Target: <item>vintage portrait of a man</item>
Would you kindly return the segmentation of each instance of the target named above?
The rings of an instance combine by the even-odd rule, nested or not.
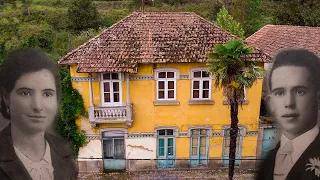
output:
[[[319,127],[317,124],[318,108],[320,93],[320,61],[318,57],[309,51],[302,49],[286,49],[278,52],[274,59],[274,63],[269,73],[268,82],[269,89],[268,102],[269,109],[281,132],[280,142],[277,144],[276,148],[270,151],[266,159],[261,164],[255,178],[257,180],[305,180],[320,179],[320,140]]]

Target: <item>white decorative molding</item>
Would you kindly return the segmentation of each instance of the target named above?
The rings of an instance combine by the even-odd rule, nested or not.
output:
[[[90,80],[90,77],[71,77],[71,81],[74,82],[85,82]],[[93,76],[92,79],[92,81],[98,81],[98,80],[97,76]]]
[[[87,140],[100,139],[101,139],[101,135],[97,135],[92,134],[88,135],[85,135],[85,137]]]
[[[137,76],[130,76],[130,80],[153,80],[154,78],[154,76],[150,75],[139,75]]]
[[[181,73],[180,78],[181,79],[189,79],[189,75],[188,74],[186,75],[182,75]]]
[[[257,136],[258,135],[258,131],[248,131],[250,132],[246,132],[246,136]]]
[[[222,136],[222,132],[214,132],[213,131],[212,136]]]
[[[154,137],[154,133],[134,133],[132,134],[128,134],[128,136],[126,137],[131,138],[141,138],[150,137]]]
[[[179,132],[178,136],[181,137],[188,137],[188,132]]]

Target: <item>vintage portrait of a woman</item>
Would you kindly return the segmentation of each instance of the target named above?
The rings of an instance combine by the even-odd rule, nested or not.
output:
[[[10,120],[9,125],[4,128],[0,133],[0,180],[52,180],[77,179],[78,170],[74,160],[72,150],[68,143],[60,137],[48,133],[47,130],[55,121],[58,114],[61,95],[57,65],[45,53],[38,49],[32,48],[23,48],[12,51],[2,64],[0,71],[1,105],[1,112],[4,117]]]

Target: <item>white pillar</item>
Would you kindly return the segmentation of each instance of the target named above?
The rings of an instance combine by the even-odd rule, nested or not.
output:
[[[93,96],[92,87],[92,73],[89,73],[89,95],[90,103],[88,111],[89,117],[89,123],[90,123],[92,127],[96,127],[96,125],[94,115],[94,111],[93,98],[92,94]]]
[[[132,107],[130,101],[130,90],[129,77],[129,73],[130,72],[126,73],[126,91],[127,101],[126,105],[127,113],[127,124],[130,128],[132,125]]]
[[[89,89],[90,101],[90,105],[88,106],[93,106],[93,102],[92,93],[93,95],[92,90],[92,73],[89,73]]]
[[[129,73],[127,73],[126,76],[127,76],[126,79],[126,84],[127,92],[126,90],[127,94],[127,105],[130,104],[130,92],[129,77]]]

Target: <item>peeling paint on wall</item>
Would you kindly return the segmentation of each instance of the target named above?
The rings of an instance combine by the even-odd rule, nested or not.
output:
[[[139,145],[134,145],[128,144],[127,147],[136,148],[143,150],[150,151],[148,152],[152,152],[154,151],[147,148],[145,148],[145,147],[140,145],[138,146]]]

